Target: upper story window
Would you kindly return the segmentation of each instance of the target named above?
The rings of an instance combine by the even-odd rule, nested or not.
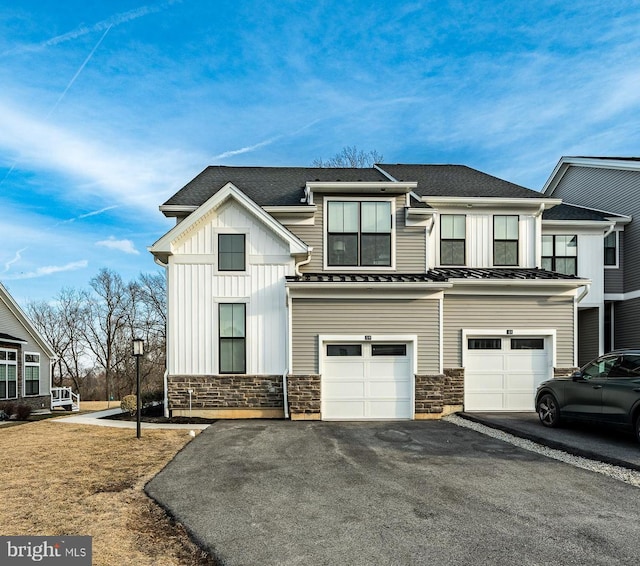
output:
[[[577,235],[542,235],[542,268],[549,271],[553,271],[568,275],[577,275]]]
[[[24,366],[24,395],[39,395],[40,369],[40,355],[37,353],[25,353],[24,357],[25,361]]]
[[[8,349],[0,349],[0,399],[13,399],[17,398],[17,351]]]
[[[515,215],[496,215],[493,219],[494,228],[493,243],[493,264],[496,266],[518,266],[519,217]]]
[[[218,234],[218,271],[246,271],[245,245],[245,234]]]
[[[466,215],[453,215],[443,214],[440,218],[440,264],[461,266],[466,264]]]
[[[391,266],[392,228],[391,201],[327,201],[327,264],[332,267],[341,266],[358,266],[387,267]]]
[[[614,231],[607,235],[604,239],[604,265],[607,266],[614,267],[618,265],[618,233]]]

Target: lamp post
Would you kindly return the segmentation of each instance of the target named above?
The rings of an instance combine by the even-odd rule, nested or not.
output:
[[[137,439],[141,438],[141,402],[140,379],[140,369],[139,371],[140,358],[144,353],[144,341],[140,338],[133,338],[133,355],[136,359],[136,380],[137,388],[136,417],[136,421]]]

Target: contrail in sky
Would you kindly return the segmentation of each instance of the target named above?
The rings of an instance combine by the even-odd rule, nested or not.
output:
[[[98,48],[112,27],[112,25],[109,25],[103,34],[87,57],[79,68],[62,93],[58,98],[56,102],[47,115],[47,118],[53,113],[59,104],[63,99],[68,91],[74,83],[85,67],[91,59]]]

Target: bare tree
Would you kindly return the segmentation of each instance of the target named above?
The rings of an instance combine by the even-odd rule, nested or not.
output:
[[[371,167],[376,163],[382,163],[384,159],[383,155],[379,154],[376,150],[371,150],[366,152],[362,150],[358,150],[356,146],[346,146],[338,153],[326,160],[321,159],[315,159],[312,163],[312,167],[339,167],[362,168]]]

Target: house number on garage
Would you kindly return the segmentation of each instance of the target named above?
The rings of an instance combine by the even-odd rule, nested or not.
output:
[[[365,341],[370,341],[372,340],[372,336],[370,335],[365,335],[365,338],[364,336]]]

